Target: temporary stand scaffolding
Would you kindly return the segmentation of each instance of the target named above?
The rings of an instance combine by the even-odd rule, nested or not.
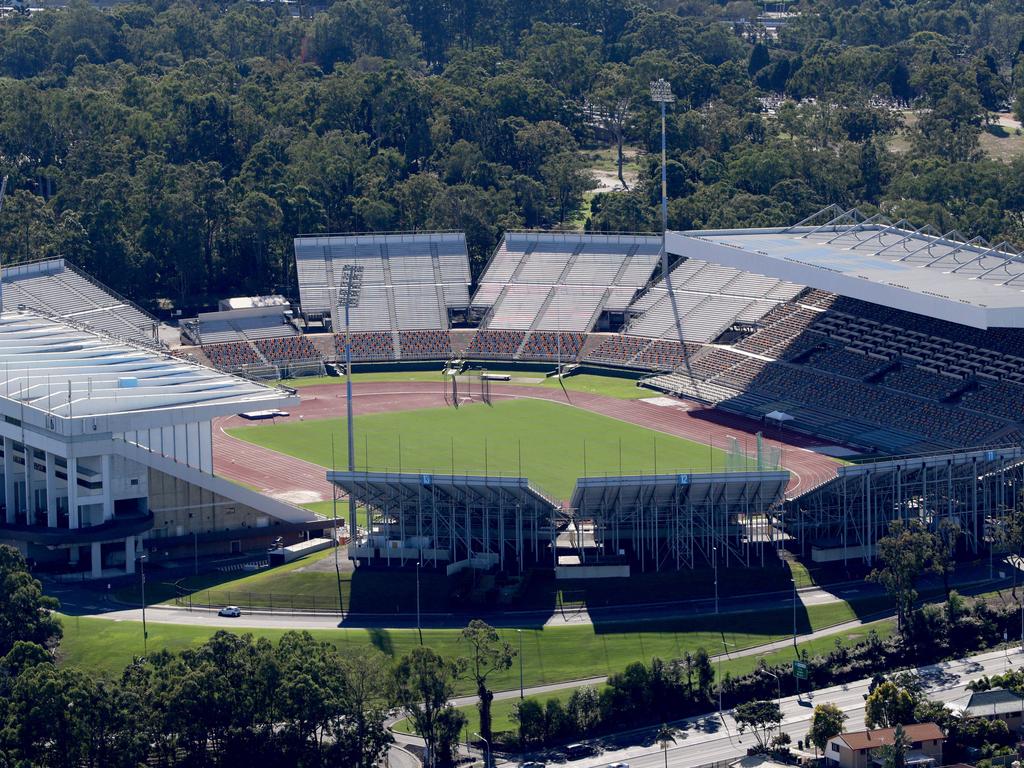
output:
[[[878,539],[885,535],[891,521],[915,519],[934,530],[942,520],[952,520],[960,530],[962,548],[975,554],[989,545],[988,523],[994,522],[1021,503],[1021,493],[1024,488],[1024,448],[1013,446],[891,459],[840,467],[836,478],[787,503],[786,513],[787,531],[799,540],[802,554],[818,561],[862,559],[868,563],[872,561]]]

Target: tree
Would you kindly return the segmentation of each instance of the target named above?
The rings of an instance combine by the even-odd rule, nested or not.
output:
[[[828,741],[844,731],[844,724],[848,717],[837,705],[830,703],[816,705],[813,713],[809,735],[809,739],[819,751],[825,752]]]
[[[935,558],[935,538],[918,520],[912,520],[907,523],[897,520],[890,523],[889,534],[878,541],[878,557],[882,564],[882,568],[876,568],[869,574],[868,579],[883,586],[896,603],[898,624],[902,632],[905,628],[905,622],[918,596],[915,586],[918,579],[933,566]]]
[[[915,695],[908,689],[888,680],[878,685],[867,697],[865,708],[865,722],[868,728],[886,728],[901,724],[913,722],[917,701]]]
[[[30,642],[45,647],[53,646],[62,636],[62,626],[52,613],[60,605],[56,599],[43,595],[41,583],[30,575],[24,558],[17,550],[7,545],[0,545],[0,594],[3,598],[0,602],[0,657],[6,656],[18,641]]]
[[[909,751],[911,744],[901,724],[897,724],[894,729],[892,744],[885,745],[876,751],[882,759],[882,768],[906,768],[906,756]]]
[[[625,65],[620,63],[606,64],[599,74],[594,89],[591,94],[591,101],[598,110],[598,115],[602,124],[614,140],[616,148],[616,163],[618,179],[624,190],[629,189],[623,174],[623,149],[624,137],[632,118],[632,101],[636,88]]]
[[[670,744],[676,744],[676,737],[679,733],[676,728],[662,724],[658,730],[655,737],[663,752],[665,764],[666,768],[668,767],[668,756],[667,754]]]
[[[740,733],[744,733],[748,728],[752,731],[758,744],[759,749],[763,751],[767,748],[772,732],[782,723],[782,713],[777,701],[756,700],[743,703],[737,706],[734,711],[734,718],[739,728]]]
[[[715,674],[710,658],[707,652],[704,648],[699,648],[693,656],[693,667],[697,683],[697,692],[701,698],[707,698],[709,695],[714,682]]]
[[[961,530],[957,521],[949,518],[940,519],[936,529],[933,556],[933,570],[937,572],[942,576],[945,593],[948,599],[951,592],[950,578],[954,574],[956,565],[955,557],[959,539],[961,535]]]
[[[448,661],[429,648],[420,646],[401,658],[393,671],[391,682],[394,699],[404,710],[411,720],[416,733],[424,739],[426,750],[426,768],[433,768],[450,764],[453,747],[466,717],[448,703],[454,692],[454,682],[462,675],[464,666],[460,661]]]
[[[468,659],[470,672],[476,685],[479,699],[478,705],[480,720],[480,734],[489,744],[492,738],[491,706],[493,694],[487,687],[487,679],[490,674],[509,669],[517,653],[508,642],[502,640],[495,629],[479,619],[473,619],[461,632],[460,639],[467,642],[471,649]]]
[[[340,658],[337,670],[340,686],[337,693],[339,717],[330,728],[335,741],[330,753],[335,765],[349,765],[355,768],[372,768],[379,765],[393,739],[385,724],[389,702],[388,695],[388,669],[384,655],[376,651],[364,649],[345,652]]]

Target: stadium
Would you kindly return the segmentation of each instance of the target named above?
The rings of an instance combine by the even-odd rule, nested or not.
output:
[[[449,574],[468,569],[518,574],[538,568],[566,578],[619,577],[641,572],[763,565],[784,549],[816,562],[872,562],[877,541],[894,519],[956,522],[964,556],[991,553],[1000,516],[1019,504],[1024,472],[1024,282],[1024,263],[1006,246],[831,207],[789,228],[677,232],[662,236],[508,231],[474,282],[465,238],[460,232],[298,236],[294,243],[299,302],[276,297],[231,299],[172,330],[60,259],[4,269],[2,322],[4,514],[0,534],[36,561],[94,578],[131,571],[138,552],[164,558],[235,552],[318,535],[335,526],[329,510],[342,510],[349,557],[360,567],[399,568],[417,564]],[[353,385],[354,442],[347,446],[342,378],[347,350],[360,379]]]

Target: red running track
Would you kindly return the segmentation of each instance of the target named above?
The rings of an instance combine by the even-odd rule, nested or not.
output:
[[[217,474],[258,489],[274,498],[299,503],[331,499],[332,488],[325,478],[325,469],[309,462],[286,456],[229,436],[222,430],[240,426],[259,427],[234,415],[216,420],[214,426],[214,469]],[[579,392],[569,392],[568,403],[579,408],[671,435],[724,449],[730,436],[751,451],[757,430],[765,428],[759,422],[705,407],[691,401],[657,398],[664,405]],[[353,384],[355,415],[447,406],[446,389],[442,382],[366,382]],[[763,446],[779,447],[782,451],[782,463],[793,475],[787,491],[789,495],[808,490],[834,477],[837,460],[813,450],[830,444],[794,433],[783,432],[780,439],[763,439]],[[301,405],[292,409],[290,419],[303,418],[318,419],[343,416],[345,411],[344,386],[331,384],[300,389]],[[491,399],[530,398],[566,402],[566,395],[560,390],[518,385],[493,383],[490,389]],[[480,392],[472,390],[460,393],[460,399],[478,401]]]

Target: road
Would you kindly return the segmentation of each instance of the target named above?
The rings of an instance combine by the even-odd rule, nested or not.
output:
[[[727,713],[722,722],[713,711],[678,724],[686,735],[679,745],[668,749],[668,766],[675,768],[691,768],[716,761],[742,757],[754,742],[752,734],[739,735],[735,721]],[[987,675],[993,675],[1024,666],[1024,654],[1020,647],[994,651],[965,659],[919,668],[929,699],[947,702],[965,695],[967,683]],[[846,730],[864,729],[864,697],[871,681],[867,678],[850,684],[817,690],[799,700],[795,696],[781,700],[784,718],[781,729],[791,736],[794,744],[807,735],[814,704],[834,703],[848,715]],[[594,757],[560,763],[546,762],[573,768],[599,768],[615,762],[627,762],[631,768],[662,768],[665,764],[665,756],[653,739],[653,731],[635,733],[632,738],[639,745],[607,750]]]

